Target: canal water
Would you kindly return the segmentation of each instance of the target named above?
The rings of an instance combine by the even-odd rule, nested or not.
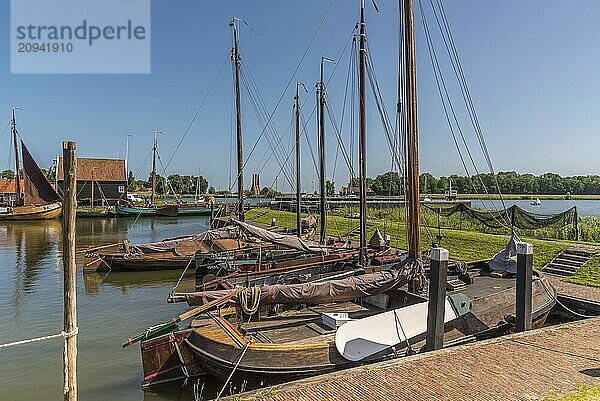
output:
[[[141,391],[142,372],[138,345],[122,350],[121,343],[131,336],[144,331],[148,326],[165,321],[187,309],[183,304],[166,304],[166,299],[182,271],[166,271],[133,273],[83,274],[81,268],[83,253],[78,252],[78,293],[79,348],[78,363],[79,393],[82,399],[105,400],[192,400],[191,390],[179,391],[173,388],[171,393],[151,394]],[[40,222],[0,222],[0,344],[61,332],[63,315],[62,299],[61,222],[56,220]],[[0,350],[0,400],[62,400],[62,339],[53,340]],[[88,246],[115,243],[127,238],[134,242],[146,242],[205,231],[209,224],[208,218],[163,218],[131,219],[77,219],[77,251],[83,250]],[[509,200],[506,205],[517,204],[525,209],[538,213],[556,213],[577,205],[581,215],[600,216],[600,201],[562,201],[543,200],[541,206],[530,206],[529,201]],[[193,274],[185,277],[179,289],[193,288]],[[500,201],[494,201],[495,208],[502,208]],[[473,201],[473,206],[478,207],[480,201]]]
[[[470,200],[472,208],[502,209],[516,204],[516,205],[529,212],[540,214],[553,214],[563,212],[576,205],[579,216],[600,216],[600,200],[541,200],[541,205],[532,205],[532,200],[525,200],[505,199],[504,204],[499,200]]]
[[[148,326],[165,321],[187,309],[183,304],[166,304],[166,299],[182,271],[143,272],[137,273],[83,274],[81,268],[83,254],[79,252],[77,281],[79,334],[78,343],[78,381],[80,398],[86,400],[183,400],[194,399],[189,390],[158,395],[144,393],[141,388],[142,373],[139,346],[122,349],[120,344],[129,337],[144,331]],[[0,344],[62,332],[63,316],[62,268],[61,255],[61,224],[59,220],[39,222],[0,222]],[[0,400],[62,400],[62,338],[0,350]],[[83,250],[88,246],[118,242],[127,237],[133,242],[145,242],[200,232],[208,228],[208,218],[186,218],[126,219],[77,219],[77,250]],[[185,277],[181,285],[190,288],[193,284],[193,275]]]

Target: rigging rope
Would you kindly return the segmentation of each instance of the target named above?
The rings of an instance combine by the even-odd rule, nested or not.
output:
[[[169,167],[178,150],[182,144],[195,121],[199,114],[203,106],[210,94],[216,82],[223,70],[225,66],[229,60],[229,52],[227,52],[227,56],[225,60],[218,71],[216,75],[213,79],[206,94],[198,107],[195,112],[192,118],[188,124],[184,132],[167,163],[166,167]]]
[[[478,194],[477,188],[471,178],[455,134],[453,126],[449,116],[448,109],[449,108],[472,165],[483,188],[489,199],[489,193],[482,179],[471,152],[468,146],[450,98],[437,57],[428,25],[426,16],[420,0],[419,1],[419,6],[421,18],[423,23],[427,41],[427,45],[431,62],[433,67],[439,96],[442,103],[447,122],[462,164],[474,190]],[[505,219],[503,225],[507,228],[511,223]],[[483,204],[484,208],[489,211],[484,202]],[[496,218],[490,211],[490,216]],[[502,219],[504,216],[500,216]]]
[[[335,0],[331,0],[329,5],[321,19],[316,29],[292,74],[268,119],[264,129],[262,130],[242,165],[242,173],[248,161],[256,149],[258,144],[265,132],[266,128],[272,119],[275,113],[289,88],[305,58],[312,46],[326,19],[332,9]],[[237,174],[235,181],[239,180],[239,174]]]

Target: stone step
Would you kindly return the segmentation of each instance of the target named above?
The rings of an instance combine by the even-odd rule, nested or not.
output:
[[[583,263],[587,262],[589,259],[589,257],[583,256],[578,255],[565,252],[561,254],[557,256],[558,257],[571,260],[576,261]]]
[[[544,273],[547,273],[562,276],[570,276],[571,274],[570,272],[562,270],[563,269],[558,269],[547,266],[543,270]]]
[[[546,266],[567,271],[573,273],[577,270],[577,267],[566,265],[552,261]]]
[[[585,251],[578,250],[574,249],[568,249],[563,252],[572,255],[589,258],[589,257],[593,256],[591,254]]]
[[[562,256],[558,256],[551,262],[561,263],[559,264],[574,266],[574,267],[578,267],[582,266],[585,262],[583,262],[566,258]]]

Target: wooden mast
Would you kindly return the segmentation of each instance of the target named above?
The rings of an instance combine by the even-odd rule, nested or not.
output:
[[[366,167],[366,112],[365,85],[366,53],[365,43],[366,39],[365,28],[365,11],[364,0],[361,0],[359,38],[359,133],[360,148],[359,163],[359,179],[360,213],[360,248],[359,263],[364,266],[367,262],[366,231],[367,208]]]
[[[152,166],[151,187],[151,204],[153,205],[155,204],[155,200],[156,178],[156,163],[157,141],[157,131],[154,131],[153,148],[153,162]]]
[[[416,70],[414,27],[413,0],[404,0],[405,50],[406,79],[405,94],[405,102],[407,106],[406,114],[407,122],[407,148],[408,152],[407,167],[407,172],[408,188],[406,196],[408,213],[408,244],[409,256],[416,260],[421,260],[420,225],[420,203],[419,180],[418,144],[417,111]]]
[[[319,162],[320,166],[319,170],[320,178],[320,243],[324,245],[326,238],[326,186],[326,174],[325,151],[325,97],[324,74],[324,62],[334,62],[333,59],[326,57],[321,57],[320,70],[320,80],[318,86],[319,114],[318,112],[319,122]]]
[[[91,186],[91,211],[95,210],[94,209],[94,184],[95,186],[94,177],[95,169],[93,168],[92,167]]]
[[[296,228],[297,236],[300,237],[301,235],[301,190],[300,167],[300,122],[299,99],[299,86],[302,84],[298,81],[296,86],[295,105],[295,122],[296,134],[296,177]]]
[[[238,194],[238,218],[241,222],[245,220],[244,209],[244,196],[243,173],[243,158],[242,135],[241,110],[240,89],[239,70],[240,72],[240,58],[238,50],[238,43],[236,19],[234,17],[229,24],[233,29],[233,38],[232,61],[234,71],[235,81],[236,116],[237,148],[237,161],[238,167],[237,172]]]
[[[18,147],[18,143],[16,121],[16,111],[15,113],[16,108],[12,107],[12,121],[13,141],[15,156],[15,169],[16,191],[16,205],[21,205],[21,191],[20,170],[20,165]]]

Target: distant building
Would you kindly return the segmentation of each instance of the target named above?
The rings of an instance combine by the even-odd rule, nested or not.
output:
[[[359,196],[360,194],[360,188],[357,186],[349,186],[345,187],[342,187],[340,191],[340,195],[343,196],[354,195]],[[367,195],[372,195],[375,193],[374,192],[371,188],[367,187]]]
[[[15,203],[17,198],[16,197],[16,183],[14,179],[4,179],[0,178],[0,204],[5,205],[11,205]]]
[[[271,197],[273,196],[275,192],[273,188],[271,187],[264,187],[260,190],[259,195],[260,196],[267,197]]]
[[[120,199],[125,199],[127,194],[127,176],[125,160],[121,159],[91,158],[77,158],[77,201],[82,204],[90,205],[91,199],[92,180],[94,183],[94,203],[97,205],[105,203],[110,204],[114,204]],[[59,157],[57,164],[57,191],[62,197],[64,182],[64,175],[62,167],[62,157]]]

